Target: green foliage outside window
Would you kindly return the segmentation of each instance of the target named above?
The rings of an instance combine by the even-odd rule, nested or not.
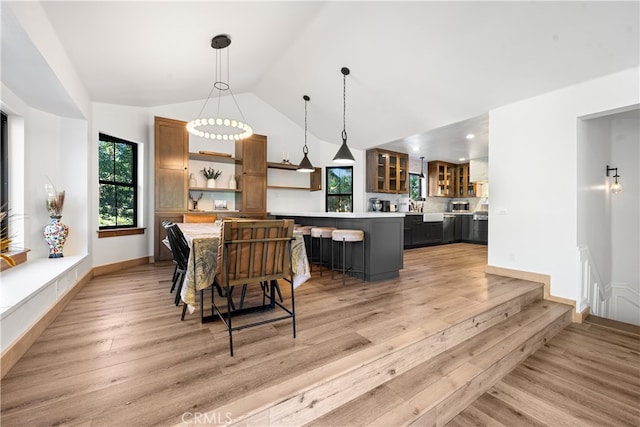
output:
[[[99,150],[99,186],[100,190],[99,205],[99,225],[100,229],[111,228],[136,227],[137,209],[136,211],[137,197],[136,191],[137,183],[137,146],[133,143],[100,133]]]
[[[326,212],[353,212],[353,167],[326,167],[326,180],[327,184],[326,195]]]
[[[421,200],[422,194],[421,188],[422,186],[422,181],[419,174],[409,173],[410,183],[410,198],[415,201]]]

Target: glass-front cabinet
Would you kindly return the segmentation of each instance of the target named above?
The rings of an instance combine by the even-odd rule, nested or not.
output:
[[[470,182],[469,167],[469,163],[461,164],[456,164],[440,161],[432,161],[428,163],[428,179],[429,197],[476,197],[476,188],[475,183]]]
[[[408,170],[409,159],[407,154],[378,149],[372,149],[367,151],[367,192],[390,193],[408,193],[408,181],[409,177]]]

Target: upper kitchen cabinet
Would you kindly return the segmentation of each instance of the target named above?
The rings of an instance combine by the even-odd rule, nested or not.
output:
[[[186,127],[186,122],[159,117],[155,117],[155,138],[154,142],[155,148],[155,211],[168,212],[181,212],[187,210],[188,176],[189,148],[189,139]]]
[[[259,216],[266,216],[267,182],[267,137],[262,135],[254,134],[250,137],[243,140],[236,140],[235,152],[236,158],[243,164],[237,166],[237,173],[241,175],[241,184],[242,192],[236,194],[236,206],[241,212]]]
[[[456,165],[447,162],[437,161],[428,162],[428,197],[455,197],[456,185],[455,177]]]
[[[408,174],[409,158],[407,154],[387,150],[377,149],[372,149],[367,151],[367,157],[366,172],[367,176],[366,185],[368,192],[403,194],[408,193]]]
[[[456,165],[455,182],[455,190],[454,197],[477,197],[476,187],[475,182],[470,179],[470,164],[468,163]]]

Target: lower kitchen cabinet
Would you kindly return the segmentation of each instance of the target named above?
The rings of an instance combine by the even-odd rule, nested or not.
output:
[[[475,243],[488,244],[488,220],[473,220],[473,242]]]
[[[415,247],[439,244],[443,243],[443,222],[423,222],[423,218],[422,215],[406,215],[404,229],[405,237],[405,247]]]

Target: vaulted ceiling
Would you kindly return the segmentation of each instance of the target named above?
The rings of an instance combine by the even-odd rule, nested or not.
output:
[[[303,94],[309,94],[309,132],[322,140],[339,143],[342,126],[342,66],[352,69],[347,81],[347,127],[350,146],[362,149],[387,143],[416,157],[426,154],[431,130],[445,127],[451,146],[467,143],[464,137],[471,124],[485,126],[476,132],[486,138],[486,113],[492,108],[617,71],[639,66],[639,2],[443,2],[421,1],[402,2],[356,1],[297,2],[139,1],[41,2],[92,101],[146,107],[206,99],[214,80],[215,56],[209,41],[217,34],[230,34],[230,83],[234,94],[251,92],[303,127]],[[456,139],[453,124],[471,119]],[[11,68],[3,61],[3,75]]]

